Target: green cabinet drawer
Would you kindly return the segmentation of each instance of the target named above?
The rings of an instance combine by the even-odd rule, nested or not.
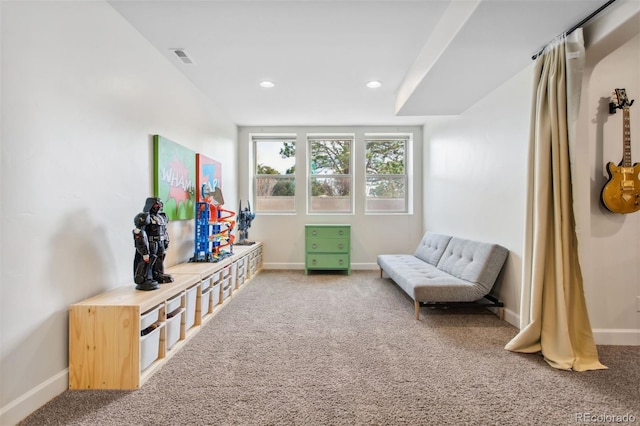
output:
[[[309,253],[327,252],[338,253],[348,253],[349,249],[349,239],[343,238],[318,238],[310,240],[306,240],[306,252]]]
[[[349,254],[306,254],[306,264],[308,269],[320,269],[339,270],[348,268],[349,264]]]
[[[328,227],[330,226],[319,227],[321,226],[312,226],[306,228],[306,239],[308,240],[311,238],[349,238],[350,231],[348,227],[340,226],[338,227],[334,226]]]

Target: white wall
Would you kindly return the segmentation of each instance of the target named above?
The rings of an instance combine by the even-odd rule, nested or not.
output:
[[[430,118],[425,125],[423,194],[424,204],[424,227],[428,230],[476,240],[501,244],[510,251],[504,270],[494,289],[505,304],[505,319],[516,326],[519,312],[525,202],[526,162],[528,146],[531,91],[531,67],[529,67],[465,112],[459,116],[451,117]]]
[[[132,284],[133,243],[131,234],[134,216],[142,209],[146,197],[152,195],[152,134],[159,134],[222,162],[225,197],[231,205],[237,205],[237,127],[105,2],[1,2],[2,33],[2,147],[1,158],[2,230],[0,298],[1,341],[0,424],[13,424],[68,387],[68,305],[113,287]],[[172,222],[169,230],[172,240],[167,265],[187,260],[193,251],[193,226],[189,222]]]
[[[421,237],[422,231],[422,199],[420,189],[422,173],[420,160],[422,156],[422,129],[418,126],[412,127],[239,127],[239,180],[241,200],[251,200],[251,183],[249,179],[252,163],[251,135],[269,133],[297,135],[296,146],[296,214],[282,215],[257,214],[249,233],[250,239],[263,241],[265,245],[264,261],[265,268],[280,269],[304,269],[304,225],[311,223],[342,223],[351,224],[351,255],[352,269],[376,269],[376,255],[383,253],[402,253],[413,252]],[[413,133],[413,197],[413,214],[364,215],[365,196],[364,191],[364,133]],[[306,142],[308,133],[343,134],[355,134],[353,176],[354,182],[355,213],[348,215],[306,215]]]
[[[586,63],[581,102],[575,159],[574,202],[585,295],[596,344],[640,345],[640,213],[617,215],[607,211],[600,205],[600,192],[607,179],[605,164],[610,161],[618,163],[622,153],[621,112],[611,117],[607,112],[612,89],[624,87],[631,98],[640,100],[640,3],[632,1],[621,1],[585,28]],[[430,119],[425,126],[424,169],[424,212],[426,229],[500,243],[511,251],[502,279],[497,284],[500,296],[506,305],[506,319],[518,327],[524,234],[526,165],[530,120],[532,63],[529,67],[460,116]],[[632,153],[634,163],[640,158],[639,131],[632,131]],[[631,108],[632,127],[640,121],[640,104]]]
[[[600,192],[608,177],[604,169],[607,162],[618,164],[622,157],[622,111],[612,116],[604,108],[613,88],[625,88],[630,98],[640,99],[640,35],[612,53],[595,66],[590,79],[585,103],[589,108],[584,114],[590,118],[590,130],[586,138],[582,139],[585,149],[581,150],[582,157],[577,161],[582,165],[580,179],[584,183],[585,211],[591,213],[582,217],[580,239],[583,245],[582,260],[585,278],[585,286],[592,325],[600,335],[606,334],[605,329],[621,336],[628,333],[635,334],[635,343],[640,345],[640,303],[636,301],[640,296],[640,220],[640,213],[620,215],[608,212],[600,203]],[[640,161],[640,140],[637,130],[632,133],[632,162]],[[640,111],[635,104],[630,110],[632,128],[637,129],[640,122]]]
[[[618,163],[622,157],[622,113],[609,114],[608,109],[611,93],[615,88],[625,88],[630,99],[636,99],[636,103],[630,108],[632,162],[640,161],[640,54],[640,2],[623,2],[621,6],[585,29],[585,37],[588,41],[585,74],[578,127],[578,147],[575,161],[577,178],[575,195],[577,228],[584,279],[584,290],[595,339],[598,344],[617,344],[640,345],[640,224],[640,212],[622,215],[608,212],[600,202],[601,191],[608,178],[605,167],[608,162]]]

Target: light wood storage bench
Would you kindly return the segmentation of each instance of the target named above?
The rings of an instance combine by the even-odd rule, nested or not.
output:
[[[233,255],[215,263],[183,263],[166,269],[166,273],[173,275],[174,283],[161,284],[159,290],[141,291],[135,289],[135,285],[120,287],[71,305],[69,315],[69,389],[137,389],[210,320],[221,309],[229,302],[234,292],[239,289],[262,268],[262,243],[256,243],[250,246],[233,246]]]

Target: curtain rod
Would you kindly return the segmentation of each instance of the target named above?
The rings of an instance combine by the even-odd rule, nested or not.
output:
[[[568,30],[563,34],[568,35],[570,34],[582,26],[601,12],[610,5],[617,0],[608,0],[608,1],[588,16]],[[532,60],[534,60],[543,52],[546,46],[541,49],[536,54],[532,56]]]

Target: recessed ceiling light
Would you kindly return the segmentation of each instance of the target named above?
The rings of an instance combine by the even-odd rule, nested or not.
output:
[[[271,88],[275,86],[275,83],[271,81],[265,80],[264,80],[259,83],[261,87],[266,88]]]
[[[374,80],[372,81],[370,81],[365,85],[369,88],[378,88],[382,86],[382,84],[380,81]]]

